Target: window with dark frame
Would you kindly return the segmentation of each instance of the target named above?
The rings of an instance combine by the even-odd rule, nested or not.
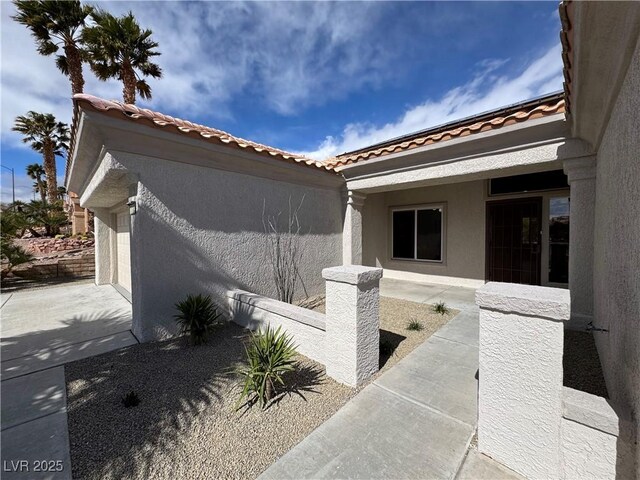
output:
[[[398,209],[392,211],[392,257],[396,259],[403,259],[442,262],[443,230],[443,205],[422,207],[413,209]]]

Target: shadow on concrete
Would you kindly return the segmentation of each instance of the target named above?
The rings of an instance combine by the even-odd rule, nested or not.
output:
[[[2,380],[34,372],[89,356],[132,344],[135,340],[130,331],[131,323],[128,318],[122,318],[121,311],[105,309],[88,314],[74,316],[61,322],[66,327],[34,331],[3,337],[1,341],[2,349]]]
[[[16,277],[7,277],[3,279],[1,289],[3,294],[15,293],[26,290],[31,289],[70,284],[89,284],[94,282],[94,276],[76,277],[64,277],[37,279],[32,279]]]

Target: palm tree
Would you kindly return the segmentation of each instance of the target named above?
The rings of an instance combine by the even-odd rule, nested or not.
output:
[[[79,0],[69,1],[58,1],[54,0],[44,1],[13,0],[18,12],[12,18],[30,29],[32,34],[36,41],[39,53],[46,56],[57,53],[61,47],[65,54],[56,56],[56,65],[62,73],[71,79],[72,94],[83,93],[84,81],[82,66],[85,56],[80,44],[81,29],[85,24],[85,20],[94,9],[90,6],[81,4]]]
[[[44,227],[47,236],[55,235],[59,231],[60,227],[68,224],[68,218],[61,201],[45,203],[35,200],[33,200],[23,208],[23,212],[31,225],[30,231],[34,232],[32,228],[39,227]]]
[[[57,122],[53,114],[44,114],[31,111],[24,116],[18,116],[12,129],[23,134],[23,143],[31,143],[31,148],[43,155],[43,163],[45,172],[47,179],[47,195],[49,203],[54,204],[58,197],[55,156],[62,156],[64,152],[68,150],[69,134],[68,126],[62,122]]]
[[[90,64],[93,71],[99,79],[105,81],[111,78],[116,78],[123,82],[123,98],[125,103],[134,104],[136,99],[136,91],[142,98],[151,99],[151,88],[143,77],[148,76],[155,78],[162,78],[161,68],[150,59],[161,54],[154,50],[159,44],[151,39],[152,31],[147,29],[143,31],[131,12],[120,17],[116,17],[106,11],[100,10],[92,13],[92,18],[95,22],[95,26],[85,28],[82,37],[87,49]]]
[[[46,183],[41,177],[46,174],[41,164],[34,163],[27,166],[26,168],[26,172],[29,177],[35,181],[34,187],[35,191],[39,193],[43,202],[46,202]]]

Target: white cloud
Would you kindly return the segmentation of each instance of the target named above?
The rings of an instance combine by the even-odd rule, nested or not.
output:
[[[397,120],[381,126],[372,125],[368,123],[351,123],[345,126],[339,137],[328,136],[318,145],[302,153],[312,158],[320,160],[396,137],[514,103],[562,89],[562,64],[560,46],[555,46],[514,75],[500,74],[496,71],[509,64],[504,61],[490,60],[479,63],[480,71],[469,83],[451,89],[438,99],[429,99],[418,105],[411,107]]]
[[[0,94],[1,102],[0,132],[2,143],[6,142],[13,146],[29,147],[20,141],[20,135],[10,131],[16,116],[25,114],[30,110],[46,113],[53,113],[58,120],[70,123],[72,114],[70,81],[55,68],[54,57],[44,57],[37,54],[35,44],[27,29],[10,18],[14,11],[13,5],[8,2],[1,2],[1,35],[2,53]],[[101,83],[90,75],[85,65],[86,91],[108,98],[120,97],[120,87],[118,82]]]
[[[401,51],[391,38],[386,42],[367,42],[384,12],[384,6],[371,3],[277,2],[114,2],[91,2],[118,15],[132,9],[142,26],[152,29],[162,55],[156,58],[165,73],[161,80],[149,79],[154,94],[151,102],[139,101],[141,105],[190,119],[202,116],[225,118],[232,117],[231,102],[241,94],[281,114],[293,114],[312,104],[320,104],[345,95],[366,85],[375,85],[394,74],[386,68],[392,53]],[[10,130],[16,116],[34,110],[54,113],[61,121],[71,121],[70,82],[55,67],[53,57],[42,57],[36,53],[34,42],[27,29],[10,18],[16,9],[10,2],[1,2],[2,70],[2,103],[1,128],[2,140],[16,146],[20,138]],[[116,79],[106,83],[97,81],[85,65],[86,92],[106,98],[121,98],[121,85]]]

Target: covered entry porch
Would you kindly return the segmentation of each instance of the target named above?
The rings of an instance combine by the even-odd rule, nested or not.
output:
[[[593,310],[592,287],[595,184],[595,160],[586,143],[566,137],[564,116],[556,114],[507,127],[432,144],[351,163],[339,168],[348,182],[343,241],[343,263],[383,267],[387,278],[478,288],[486,282],[492,281],[571,288],[572,313],[569,328],[584,329],[592,320]]]

